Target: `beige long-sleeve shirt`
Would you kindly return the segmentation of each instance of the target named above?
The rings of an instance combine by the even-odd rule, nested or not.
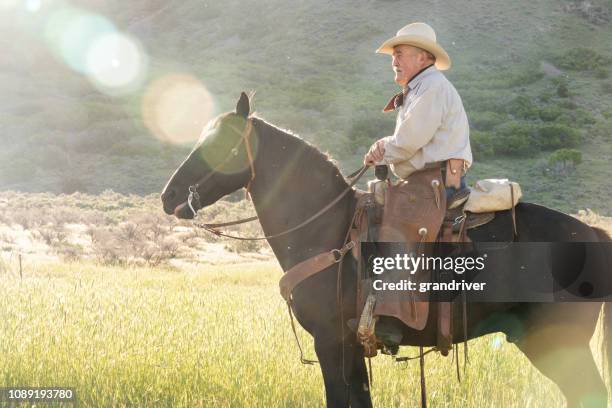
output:
[[[419,74],[408,83],[408,89],[403,103],[398,112],[394,135],[383,138],[385,151],[383,161],[390,166],[398,178],[405,178],[415,171],[423,168],[426,164],[454,158],[464,159],[468,168],[471,164],[473,159],[469,139],[469,127],[467,117],[460,96],[454,87],[439,70],[432,66]]]

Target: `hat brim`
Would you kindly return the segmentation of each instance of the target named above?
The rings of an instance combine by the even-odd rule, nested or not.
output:
[[[436,59],[435,65],[438,70],[448,70],[451,66],[451,60],[448,54],[441,46],[436,43],[419,36],[404,35],[394,37],[387,40],[375,51],[378,53],[392,55],[394,47],[401,44],[411,45],[429,51]]]

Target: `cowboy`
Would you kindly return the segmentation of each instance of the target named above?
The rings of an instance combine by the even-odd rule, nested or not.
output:
[[[456,190],[465,188],[465,173],[472,163],[468,121],[460,96],[454,87],[440,71],[450,69],[451,61],[447,53],[436,41],[436,34],[430,26],[424,23],[412,23],[399,30],[396,36],[385,41],[376,52],[391,55],[395,82],[404,89],[392,98],[383,110],[383,112],[398,110],[394,134],[380,139],[373,144],[364,158],[364,164],[371,165],[376,163],[389,164],[392,171],[398,178],[405,179],[413,173],[435,163],[447,162],[443,167],[447,196],[451,196]]]
[[[472,163],[468,121],[460,96],[454,87],[441,72],[450,68],[451,60],[447,53],[437,42],[434,30],[426,23],[412,23],[399,30],[396,36],[385,41],[376,52],[391,55],[395,82],[404,89],[389,101],[383,112],[398,110],[394,134],[378,140],[372,145],[364,158],[364,165],[388,164],[395,175],[401,179],[408,179],[410,175],[426,168],[440,166],[449,204],[466,190],[465,173]],[[381,316],[376,326],[376,336],[395,354],[402,338],[402,323],[394,317]]]

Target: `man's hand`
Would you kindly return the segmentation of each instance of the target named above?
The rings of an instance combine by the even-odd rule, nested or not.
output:
[[[373,165],[377,162],[379,162],[383,160],[385,150],[384,145],[384,140],[380,139],[373,144],[370,148],[368,152],[364,157],[364,162],[363,160],[364,165]]]

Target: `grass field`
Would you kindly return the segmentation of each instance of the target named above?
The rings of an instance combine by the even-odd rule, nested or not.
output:
[[[93,407],[278,407],[322,406],[324,402],[322,378],[318,366],[304,366],[299,363],[298,352],[292,337],[285,306],[276,289],[281,270],[275,262],[244,263],[229,266],[185,267],[180,270],[164,267],[140,267],[124,268],[87,263],[30,263],[25,258],[21,277],[16,264],[4,262],[0,269],[0,386],[74,386],[82,406]],[[426,360],[429,405],[437,407],[563,407],[564,401],[556,386],[541,375],[515,347],[498,334],[470,342],[470,362],[461,383],[457,382],[452,359],[429,355]],[[374,374],[373,395],[375,407],[413,407],[419,404],[419,363],[395,363],[385,355],[373,359]],[[310,357],[314,356],[311,337],[300,328],[300,335]],[[416,349],[404,348],[402,354],[416,354]]]

